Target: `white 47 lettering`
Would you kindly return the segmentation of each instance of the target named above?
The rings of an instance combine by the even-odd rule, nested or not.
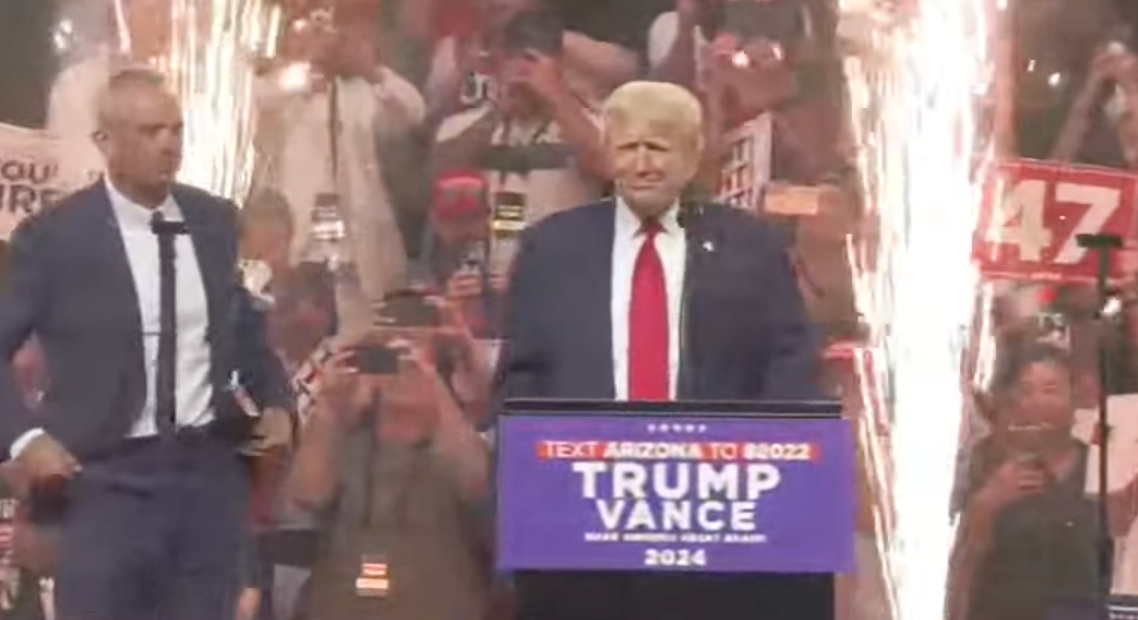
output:
[[[1053,232],[1049,226],[1045,211],[1049,203],[1047,193],[1050,184],[1047,180],[1031,179],[1017,182],[1011,189],[1003,194],[1004,198],[997,206],[985,238],[989,243],[1014,245],[1018,250],[1019,258],[1025,262],[1042,262],[1044,251],[1052,247],[1055,241]],[[1071,232],[1064,240],[1053,261],[1057,264],[1071,265],[1078,264],[1086,256],[1086,250],[1077,244],[1077,234],[1100,234],[1119,206],[1121,193],[1118,189],[1070,182],[1054,183],[1055,202],[1086,205],[1087,209]]]

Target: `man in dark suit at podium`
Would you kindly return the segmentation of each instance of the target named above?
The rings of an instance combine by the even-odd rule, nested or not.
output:
[[[264,340],[261,319],[237,276],[237,209],[220,198],[174,182],[182,156],[182,119],[179,104],[158,74],[136,68],[113,76],[98,100],[98,131],[94,137],[106,159],[107,177],[26,221],[12,237],[13,280],[0,298],[0,460],[12,457],[30,480],[33,494],[60,509],[61,548],[56,585],[57,618],[147,620],[155,619],[214,620],[233,616],[239,579],[237,559],[245,531],[248,485],[239,443],[249,454],[288,446],[292,432],[291,404],[283,372]],[[11,357],[31,334],[36,334],[49,367],[48,389],[35,416],[30,412],[14,379]]]
[[[702,114],[699,102],[686,90],[670,84],[634,81],[615,90],[603,109],[604,136],[616,188],[616,199],[578,207],[550,217],[523,233],[509,286],[506,331],[495,387],[497,398],[660,400],[789,400],[818,398],[815,366],[818,352],[785,245],[776,230],[747,212],[723,206],[681,200],[681,195],[696,173],[702,153]],[[757,620],[789,617],[816,620],[833,617],[833,595],[829,577],[764,575],[549,573],[518,576],[519,596],[523,620]]]

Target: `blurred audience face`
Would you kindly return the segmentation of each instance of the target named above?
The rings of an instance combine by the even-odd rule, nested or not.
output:
[[[532,89],[526,80],[526,74],[529,68],[524,56],[514,55],[504,59],[501,65],[498,80],[500,91],[498,102],[498,108],[508,116],[526,118],[539,115],[543,111],[542,99]]]
[[[1069,437],[1074,417],[1073,379],[1068,368],[1056,362],[1038,361],[1025,367],[1016,384],[1001,407],[998,423],[1005,431],[1043,427],[1044,431],[1012,432],[1008,436],[1017,444],[1033,444],[1038,441],[1049,441]]]
[[[604,133],[605,146],[611,162],[617,194],[624,199],[631,209],[643,218],[659,216],[677,201],[686,186],[696,175],[701,153],[699,105],[690,94],[673,85],[646,83],[638,83],[645,86],[633,86],[633,90],[617,89],[606,106]]]
[[[292,235],[292,228],[288,222],[267,218],[259,218],[249,222],[242,232],[242,257],[248,260],[257,260],[265,262],[278,275],[286,268],[289,262],[289,253]]]
[[[334,309],[330,306],[331,300],[320,299],[324,295],[309,283],[311,274],[306,273],[306,266],[302,265],[288,275],[274,291],[275,304],[268,320],[268,335],[271,345],[282,352],[292,361],[299,361],[311,353],[323,339],[331,334],[334,323]]]
[[[164,197],[173,183],[181,166],[183,143],[183,125],[181,109],[175,96],[163,87],[138,81],[120,85],[106,96],[96,140],[106,159],[108,173],[115,182],[127,184],[135,188],[159,193]]]

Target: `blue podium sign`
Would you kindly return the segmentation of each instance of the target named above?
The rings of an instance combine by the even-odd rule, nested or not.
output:
[[[499,418],[497,480],[498,565],[503,570],[611,570],[740,573],[838,573],[852,569],[855,516],[855,458],[853,437],[848,423],[840,419],[766,419],[759,417],[731,417],[691,414],[584,414],[530,415],[517,411]]]

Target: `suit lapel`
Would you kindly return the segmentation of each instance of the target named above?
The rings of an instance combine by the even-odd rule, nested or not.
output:
[[[233,282],[235,277],[229,257],[231,251],[229,240],[220,218],[214,217],[208,206],[203,204],[195,197],[175,189],[174,197],[186,223],[191,238],[206,294],[209,318],[209,333],[211,337],[222,323],[223,315],[223,303],[226,298],[226,290]]]
[[[139,298],[120,226],[105,186],[101,182],[89,189],[92,204],[94,208],[89,210],[92,220],[84,227],[91,231],[90,239],[99,256],[101,263],[106,265],[106,294],[109,299],[120,300],[122,307],[122,316],[127,318],[132,336],[132,345],[142,352],[141,319]]]
[[[686,237],[685,266],[684,271],[680,328],[680,350],[676,399],[687,400],[698,397],[699,393],[697,370],[699,366],[698,359],[699,326],[701,322],[701,289],[710,274],[707,265],[709,257],[703,245],[713,235],[712,230],[714,226],[712,211],[701,206],[684,207],[700,210],[695,217],[689,217],[685,233]]]
[[[586,358],[590,360],[589,391],[596,399],[615,399],[613,355],[612,294],[612,260],[615,231],[615,203],[611,200],[604,203],[606,208],[594,209],[595,216],[589,223],[591,230],[584,237],[595,241],[584,250],[579,273],[586,293],[583,298],[583,306],[580,310],[585,318],[579,335],[586,344]]]

